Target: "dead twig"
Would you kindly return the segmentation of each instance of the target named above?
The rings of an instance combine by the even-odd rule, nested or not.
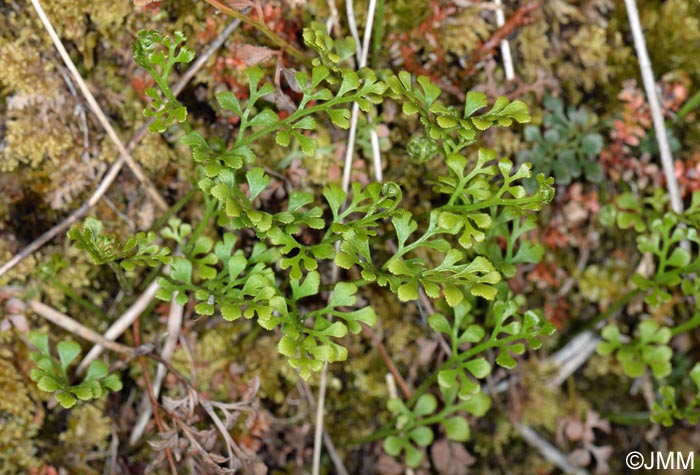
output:
[[[93,330],[79,323],[70,317],[37,300],[31,300],[28,305],[35,313],[54,324],[79,337],[113,351],[124,354],[132,354],[135,350],[134,348],[109,340]]]
[[[636,52],[653,122],[661,158],[672,210],[679,214],[683,212],[683,205],[675,173],[673,160],[666,131],[665,123],[658,96],[652,67],[646,46],[645,38],[643,33],[635,0],[625,0],[627,12]]]
[[[161,351],[161,358],[165,361],[170,361],[174,353],[175,348],[181,334],[181,328],[184,311],[183,306],[176,303],[177,291],[171,298],[166,334],[166,339]],[[140,414],[132,430],[129,440],[129,444],[133,446],[142,437],[152,413],[151,408],[144,399],[141,409]],[[163,380],[166,374],[166,368],[162,363],[158,363],[156,375],[153,387],[153,392],[156,398],[159,396]]]
[[[328,20],[326,21],[327,31],[330,35],[331,31],[332,31],[336,37],[340,37],[341,33],[339,21],[338,12],[335,0],[327,0],[328,5],[330,14]]]
[[[348,475],[348,470],[344,465],[330,437],[324,429],[323,434],[323,443],[334,465],[335,471],[339,475]],[[306,381],[300,380],[300,384],[302,391],[306,397],[311,412],[317,411],[317,407],[311,389]]]
[[[31,0],[31,2],[60,55],[84,96],[90,108],[97,118],[111,140],[117,148],[121,156],[158,206],[163,210],[167,210],[169,206],[156,189],[148,177],[146,177],[138,164],[133,160],[91,92],[66,50],[41,5],[39,0]]]
[[[312,475],[318,475],[320,471],[321,448],[324,431],[323,424],[327,378],[327,364],[323,365],[320,376],[318,403],[316,409],[316,418],[314,438],[314,446],[312,466]],[[376,0],[370,0],[362,45],[360,45],[355,23],[353,1],[346,2],[348,17],[353,36],[358,45],[358,69],[366,66],[373,27],[374,14],[376,9]],[[353,102],[352,111],[343,175],[342,187],[345,192],[349,191],[356,133],[359,114],[359,103]],[[332,271],[332,282],[337,281],[339,270],[334,264]],[[381,163],[374,166],[381,171]],[[336,253],[339,248],[339,240],[336,244]]]
[[[539,451],[544,458],[555,465],[564,472],[568,474],[581,475],[588,475],[587,471],[581,468],[572,466],[568,461],[566,456],[536,432],[528,426],[517,423],[514,426],[520,434],[524,441]]]
[[[304,63],[308,62],[302,51],[293,46],[267,27],[264,22],[261,13],[257,13],[260,19],[256,20],[242,11],[233,8],[218,0],[204,0],[208,3],[222,12],[247,24],[258,30],[272,42],[276,46],[284,50],[287,54]]]
[[[501,53],[503,61],[506,80],[511,81],[515,78],[512,58],[509,40],[505,38],[500,41]],[[501,0],[494,0],[495,5],[500,8],[495,9],[496,21],[498,28],[504,26],[505,22],[504,14]]]
[[[117,319],[101,337],[102,341],[113,341],[120,336],[137,320],[140,315],[147,307],[153,298],[158,289],[157,281],[153,281],[131,306]],[[82,360],[77,369],[78,374],[82,373],[88,366],[93,361],[98,357],[106,346],[100,343],[93,347]]]
[[[153,394],[150,376],[146,363],[145,357],[143,355],[139,355],[138,359],[143,373],[146,389],[151,405],[156,425],[161,434],[170,429],[166,427],[160,416],[160,412],[161,408],[157,401],[157,397]],[[177,475],[177,468],[172,451],[168,446],[165,450],[172,475]],[[139,321],[138,319],[133,322],[133,327],[134,339],[137,345],[141,345],[141,338]]]
[[[529,21],[528,15],[539,7],[539,3],[535,1],[524,4],[518,8],[508,19],[502,26],[500,26],[488,40],[478,46],[471,56],[466,67],[462,73],[462,77],[469,77],[476,73],[476,68],[477,64],[488,57],[501,43],[504,40],[519,27]]]
[[[379,351],[385,364],[391,373],[395,381],[398,385],[406,399],[411,399],[411,393],[406,382],[396,367],[393,361],[389,355],[384,345],[369,326],[361,324],[363,332],[366,335],[372,340],[373,344]]]
[[[209,416],[226,442],[226,447],[228,454],[229,464],[229,468],[234,469],[235,458],[233,452],[235,452],[239,460],[243,462],[249,458],[235,442],[231,436],[229,431],[214,410],[211,403],[207,400],[200,400],[200,406],[203,407]]]

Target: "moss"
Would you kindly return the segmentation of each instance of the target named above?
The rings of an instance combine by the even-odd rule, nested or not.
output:
[[[556,59],[553,55],[546,54],[551,48],[550,41],[547,35],[550,26],[544,21],[539,21],[530,25],[523,27],[515,40],[515,44],[522,58],[523,74],[526,81],[530,82],[537,79],[538,68],[543,68],[548,71]]]
[[[95,25],[97,32],[101,35],[107,37],[113,37],[115,33],[122,32],[122,28],[128,15],[133,11],[133,2],[129,0],[92,0],[90,7],[90,19]]]
[[[387,20],[389,24],[396,27],[402,31],[409,31],[415,28],[429,16],[430,12],[429,3],[424,0],[395,0],[386,3]],[[367,11],[365,7],[363,10],[359,5],[355,5],[355,11]]]
[[[43,419],[43,411],[40,406],[32,397],[32,387],[28,386],[19,367],[14,364],[17,360],[13,350],[17,350],[21,345],[16,336],[8,332],[2,332],[0,336],[0,387],[4,393],[0,400],[0,475],[24,474],[40,465],[40,460],[37,455],[36,438]]]
[[[32,275],[36,268],[37,260],[36,256],[32,255],[24,259],[16,266],[1,277],[0,278],[0,285],[15,284],[20,284],[26,282],[28,278]],[[0,239],[0,261],[4,263],[10,260],[15,254],[17,250],[15,244],[5,239]]]
[[[580,294],[591,302],[598,303],[603,310],[626,293],[628,288],[628,271],[627,266],[623,261],[612,259],[600,265],[590,265],[584,271],[578,282]]]
[[[647,7],[640,13],[647,44],[656,75],[660,76],[667,72],[679,69],[683,69],[693,75],[696,81],[700,80],[700,74],[697,67],[698,61],[697,53],[700,49],[700,19],[697,14],[697,6],[691,6],[691,2],[683,0],[667,0],[659,8]]]
[[[143,165],[146,170],[151,172],[155,172],[164,170],[173,158],[173,154],[172,150],[160,135],[152,134],[148,134],[136,148],[132,154],[132,158]]]
[[[30,97],[47,95],[59,84],[59,80],[53,73],[55,68],[43,60],[42,53],[45,45],[37,36],[33,30],[22,28],[15,22],[5,17],[4,22],[0,24],[9,31],[15,31],[14,29],[20,27],[18,36],[4,36],[0,38],[0,64],[3,64],[3,73],[0,77],[0,83],[3,87],[2,95],[16,94],[22,97]]]
[[[277,341],[274,336],[257,333],[261,330],[251,330],[249,322],[219,322],[216,326],[200,333],[196,342],[190,350],[196,372],[195,377],[198,389],[207,393],[210,398],[217,400],[230,400],[234,389],[231,376],[245,375],[245,381],[259,376],[260,382],[259,397],[270,400],[279,405],[286,399],[289,384],[297,380],[296,371],[277,353]],[[173,358],[173,365],[184,374],[192,374],[192,367],[183,350],[177,350]],[[215,380],[221,383],[214,386],[210,383]]]
[[[452,18],[450,18],[443,38],[442,39],[444,47],[449,51],[460,57],[464,57],[475,51],[479,44],[487,40],[495,28],[495,21],[485,18],[478,8],[465,8]]]
[[[585,91],[591,91],[596,84],[605,83],[608,79],[607,58],[610,53],[610,49],[608,42],[606,29],[597,25],[583,25],[571,39],[571,45],[574,49],[580,68],[586,72],[577,81],[576,77],[568,78],[576,83],[579,82]]]
[[[19,112],[11,113],[7,124],[6,146],[3,152],[4,159],[1,171],[12,171],[21,164],[26,164],[33,168],[39,168],[44,160],[55,161],[65,157],[66,153],[71,150],[76,139],[69,128],[54,122],[55,117],[49,117],[45,114],[41,114],[41,108],[31,107]],[[38,134],[42,136],[43,140],[39,141],[32,139]],[[36,120],[44,115],[44,120]],[[53,107],[64,107],[58,104]]]
[[[92,404],[83,404],[79,405],[68,414],[67,429],[59,435],[59,439],[62,443],[64,453],[68,453],[72,457],[85,458],[86,454],[96,451],[102,451],[106,449],[111,432],[111,422],[110,418],[104,415],[105,399],[101,399]]]
[[[547,383],[554,373],[553,368],[532,360],[524,365],[521,382],[524,394],[522,402],[522,420],[523,424],[544,428],[551,433],[555,432],[559,418],[566,414],[566,399],[562,394],[560,387],[553,387]]]

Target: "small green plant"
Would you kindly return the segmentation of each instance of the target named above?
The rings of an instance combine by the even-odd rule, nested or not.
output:
[[[652,408],[651,420],[656,423],[660,423],[667,427],[673,425],[676,420],[686,420],[691,424],[697,424],[700,420],[700,364],[695,364],[689,373],[689,376],[694,386],[695,394],[686,405],[679,407],[676,388],[670,385],[663,385],[659,390],[660,400],[655,402]]]
[[[695,365],[688,375],[676,372],[674,366],[682,355],[670,344],[673,338],[700,326],[700,282],[697,278],[700,266],[697,256],[697,247],[700,242],[697,231],[700,202],[700,193],[695,193],[690,207],[681,215],[668,212],[665,203],[656,196],[638,201],[631,192],[619,196],[616,205],[607,206],[605,221],[610,225],[616,224],[619,228],[633,230],[640,233],[637,237],[637,248],[640,253],[650,257],[654,267],[643,274],[638,272],[632,278],[633,292],[644,296],[644,301],[650,310],[665,306],[673,308],[675,302],[691,303],[690,313],[686,304],[678,308],[678,315],[686,316],[685,320],[660,322],[653,319],[643,319],[631,335],[625,335],[617,324],[609,324],[602,331],[603,342],[598,345],[598,354],[614,356],[620,363],[625,374],[631,377],[642,377],[649,369],[659,385],[659,399],[651,409],[651,421],[672,425],[674,420],[681,419],[697,421],[700,414],[697,396],[693,397],[685,407],[679,408],[676,401],[678,392],[684,388],[683,382],[689,376],[696,387],[700,381],[700,366]]]
[[[594,115],[582,108],[578,109],[570,107],[565,111],[562,98],[547,95],[544,102],[547,112],[544,118],[542,129],[533,125],[525,126],[524,139],[533,145],[531,149],[518,152],[519,161],[531,162],[536,172],[554,176],[556,184],[568,184],[583,175],[590,182],[599,183],[604,177],[604,172],[597,158],[603,147],[604,143],[602,135],[595,131]],[[536,186],[534,180],[527,180],[526,185],[530,190]]]
[[[607,326],[602,332],[604,340],[598,347],[599,354],[606,355],[614,354],[621,364],[626,374],[631,377],[639,377],[643,375],[647,367],[651,369],[654,376],[661,379],[671,373],[671,358],[673,353],[668,344],[671,338],[671,331],[667,328],[660,328],[654,320],[645,320],[639,326],[639,337],[628,343],[623,343],[621,334],[617,326],[611,325]]]
[[[422,394],[410,410],[403,401],[397,398],[390,399],[387,404],[389,411],[396,416],[395,433],[386,437],[383,444],[384,449],[389,455],[397,456],[404,452],[406,464],[411,467],[417,467],[421,462],[423,455],[418,447],[427,447],[434,441],[434,434],[432,425],[439,423],[445,432],[446,437],[450,440],[464,442],[470,438],[470,426],[467,418],[459,414],[468,413],[478,417],[484,416],[491,406],[491,399],[481,392],[465,401],[458,399],[456,392],[443,391],[444,408],[438,412],[438,399],[431,394]]]
[[[160,247],[154,243],[156,236],[153,232],[139,232],[125,241],[114,235],[102,233],[103,222],[91,217],[87,217],[82,226],[75,225],[68,231],[67,236],[76,242],[76,248],[87,251],[97,265],[108,265],[114,273],[120,286],[127,294],[131,294],[132,286],[126,277],[122,269],[131,270],[138,266],[147,266],[154,267],[160,264],[166,264],[170,262],[169,249]]]
[[[30,378],[37,383],[38,388],[43,391],[53,393],[57,401],[65,408],[72,408],[79,400],[86,401],[103,397],[109,391],[119,391],[123,388],[119,375],[109,373],[107,365],[99,360],[94,361],[89,365],[86,373],[81,382],[77,384],[72,384],[67,372],[68,368],[81,355],[81,349],[77,342],[66,340],[59,342],[56,346],[58,361],[51,354],[47,334],[32,332],[28,337],[30,342],[38,349],[30,354],[31,360],[35,362],[36,366],[30,373]]]
[[[425,447],[433,441],[433,425],[441,425],[448,439],[462,442],[470,437],[470,427],[463,414],[468,413],[478,417],[483,416],[491,407],[491,398],[482,392],[480,380],[491,374],[492,366],[483,354],[491,350],[497,350],[496,364],[510,371],[518,364],[512,355],[522,355],[528,347],[536,349],[541,346],[540,337],[551,335],[555,329],[539,312],[527,311],[522,317],[517,315],[520,299],[509,299],[492,301],[487,315],[493,318],[488,336],[484,325],[478,321],[472,304],[466,300],[454,306],[452,319],[438,313],[431,315],[428,320],[429,326],[435,331],[444,334],[451,343],[451,354],[447,361],[420,386],[412,398],[405,403],[397,399],[391,399],[386,407],[396,416],[393,422],[374,435],[384,437],[384,447],[388,454],[395,455],[404,452],[407,465],[417,468],[423,457],[418,447]],[[427,392],[436,381],[442,398],[443,408],[437,412],[438,403],[435,397]],[[465,351],[460,348],[470,347]]]
[[[187,110],[176,98],[167,85],[169,76],[174,66],[179,63],[189,63],[194,57],[194,52],[184,47],[178,48],[186,40],[181,31],[176,31],[173,38],[153,30],[144,30],[139,33],[138,39],[133,48],[133,56],[136,63],[147,71],[158,85],[158,89],[154,87],[147,88],[145,94],[153,100],[150,107],[143,112],[146,117],[155,117],[154,121],[149,127],[149,132],[164,132],[172,123],[184,123],[187,117]],[[159,95],[159,90],[165,94],[164,98]]]

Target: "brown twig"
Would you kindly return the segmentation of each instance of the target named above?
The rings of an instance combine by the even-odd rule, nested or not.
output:
[[[147,367],[145,358],[143,355],[139,355],[138,360],[143,373],[146,390],[150,401],[156,425],[161,434],[167,430],[160,416],[160,412],[161,408],[157,401],[155,396],[152,391],[151,379]],[[177,468],[172,451],[168,446],[165,450],[172,475],[177,475]],[[137,319],[133,324],[134,341],[139,347],[141,344],[141,338],[139,320]]]
[[[214,423],[217,429],[224,439],[226,443],[226,448],[229,458],[229,468],[234,469],[235,460],[233,452],[236,452],[237,457],[242,463],[246,464],[246,460],[249,458],[236,443],[231,436],[228,430],[220,418],[214,410],[210,401],[206,400],[200,400],[200,406],[206,411],[210,418]]]
[[[396,382],[400,388],[406,399],[410,399],[411,393],[406,382],[396,367],[380,339],[376,336],[371,328],[365,324],[361,324],[363,332],[366,335],[372,340],[373,344],[379,351],[387,367],[392,374]]]

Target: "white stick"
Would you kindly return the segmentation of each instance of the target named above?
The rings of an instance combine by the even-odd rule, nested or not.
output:
[[[183,306],[176,303],[177,292],[174,292],[171,299],[166,334],[166,340],[161,350],[161,357],[163,361],[170,362],[175,350],[177,342],[181,334],[181,328],[184,311]],[[139,440],[143,434],[151,417],[153,409],[150,403],[148,396],[143,399],[142,411],[133,428],[129,440],[129,445],[134,446]],[[158,399],[163,380],[166,374],[166,367],[162,363],[158,363],[156,376],[153,382],[153,396]]]
[[[124,333],[140,315],[144,311],[155,295],[158,288],[157,281],[153,281],[139,297],[124,313],[121,317],[110,326],[103,336],[106,340],[113,341]],[[93,347],[83,359],[77,369],[78,374],[82,373],[92,361],[100,355],[104,348],[103,346],[98,344]]]
[[[513,81],[515,77],[509,41],[507,39],[503,39],[500,43],[506,78],[509,81]],[[499,28],[504,25],[505,21],[501,0],[494,0],[494,2],[498,8],[495,10],[496,14],[496,23]]]
[[[665,124],[660,104],[656,90],[656,85],[652,68],[639,18],[637,7],[635,0],[625,0],[626,8],[643,81],[652,117],[664,172],[672,210],[679,214],[683,212],[683,205],[676,178],[672,156],[666,132]]]
[[[343,190],[347,192],[349,188],[352,169],[352,160],[354,153],[354,149],[359,112],[359,104],[353,103],[350,127],[343,174]],[[374,12],[376,8],[376,0],[370,0],[368,15],[368,22],[365,27],[365,31],[362,45],[359,50],[359,68],[365,67],[367,62],[369,46],[373,26]],[[352,11],[352,21],[350,22],[350,13],[348,14],[351,31],[354,24],[354,11],[352,7],[352,1],[347,1],[348,11]],[[359,36],[356,40],[359,46]]]
[[[541,437],[531,428],[516,422],[515,427],[521,436],[528,444],[537,449],[544,458],[555,465],[564,472],[568,474],[581,475],[588,475],[587,470],[570,465],[565,455],[547,441]]]
[[[382,160],[381,153],[378,136],[374,128],[370,129],[370,136],[373,155],[373,159],[375,176],[375,180],[380,183],[383,181],[382,168]]]
[[[346,12],[348,19],[348,24],[351,35],[355,41],[356,47],[356,56],[358,63],[361,56],[362,49],[357,28],[354,11],[354,0],[346,0]]]

